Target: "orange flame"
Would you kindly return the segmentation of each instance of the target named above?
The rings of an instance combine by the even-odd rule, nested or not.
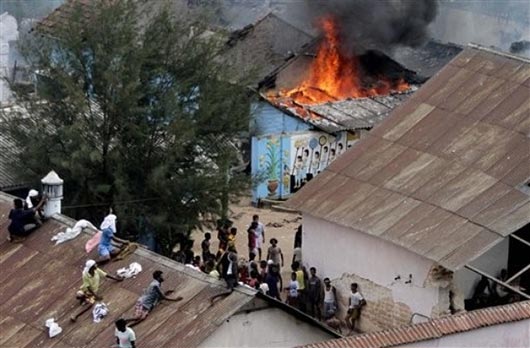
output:
[[[316,104],[352,98],[370,97],[408,90],[409,86],[403,79],[395,82],[380,77],[378,85],[367,88],[363,87],[358,69],[358,61],[357,57],[346,55],[341,48],[339,33],[339,29],[332,17],[324,17],[320,23],[325,34],[323,40],[318,49],[316,57],[311,66],[309,76],[295,89],[281,91],[276,95],[268,95],[271,101],[288,106],[293,103],[285,99],[289,99],[296,104]]]

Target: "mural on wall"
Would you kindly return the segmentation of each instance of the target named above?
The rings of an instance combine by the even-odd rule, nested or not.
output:
[[[289,189],[289,193],[294,193],[310,180],[321,172],[357,140],[358,136],[354,133],[341,132],[334,136],[330,134],[318,132],[314,132],[298,135],[291,136],[290,157],[290,163],[292,163],[292,171],[290,176]]]
[[[284,198],[297,191],[313,178],[321,172],[352,145],[359,138],[355,132],[343,132],[333,135],[322,132],[308,132],[306,133],[281,136],[257,137],[252,138],[253,158],[258,160],[252,164],[252,172],[254,179],[254,188],[253,197],[255,201],[260,198],[269,198],[273,199]]]

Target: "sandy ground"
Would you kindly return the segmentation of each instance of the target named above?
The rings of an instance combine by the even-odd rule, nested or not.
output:
[[[235,204],[230,207],[231,212],[230,219],[234,221],[234,226],[238,228],[238,233],[236,237],[236,246],[239,256],[248,260],[248,247],[247,230],[252,220],[252,216],[257,213],[260,217],[260,221],[265,225],[265,235],[266,239],[264,247],[262,249],[262,259],[266,259],[267,249],[270,245],[269,240],[272,238],[276,238],[284,256],[284,266],[282,269],[282,277],[284,282],[290,278],[290,266],[292,261],[293,253],[294,238],[296,230],[301,222],[301,216],[294,213],[280,212],[265,208],[261,209],[253,207],[248,199],[243,199],[237,204]],[[195,240],[194,247],[194,253],[201,255],[201,250],[200,244],[204,238],[202,232],[194,232],[191,238]],[[211,252],[215,253],[218,249],[217,231],[211,231],[212,235]]]

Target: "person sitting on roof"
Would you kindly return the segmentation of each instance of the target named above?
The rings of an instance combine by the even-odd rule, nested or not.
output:
[[[112,210],[110,210],[110,214],[107,215],[100,226],[100,229],[102,233],[98,248],[99,259],[98,262],[99,265],[103,264],[107,262],[112,258],[118,255],[120,252],[129,242],[115,236],[116,230],[116,222],[117,218],[116,215],[112,214]],[[120,248],[117,248],[112,245],[112,241],[116,242],[121,244]]]
[[[28,194],[24,203],[24,209],[28,210],[29,209],[36,207],[42,199],[42,197],[37,190],[31,189],[28,193]],[[40,223],[45,220],[46,220],[42,208],[41,208],[36,211],[38,214],[38,218],[35,219],[39,219],[38,222]]]
[[[113,276],[98,268],[95,260],[87,260],[82,273],[82,285],[80,289],[76,294],[76,298],[80,300],[80,304],[84,306],[69,318],[74,323],[78,317],[90,309],[96,301],[100,301],[102,297],[98,295],[99,288],[102,276],[119,282],[123,281],[123,278],[117,276]]]
[[[14,208],[10,212],[8,217],[11,221],[8,227],[9,236],[8,237],[8,241],[20,241],[26,237],[40,226],[35,220],[35,213],[44,205],[48,198],[44,197],[36,206],[27,210],[24,210],[24,205],[22,200],[18,198],[14,199]]]
[[[134,317],[125,320],[131,328],[146,319],[149,314],[161,300],[174,301],[181,301],[183,297],[170,298],[165,295],[172,294],[173,290],[166,291],[164,294],[161,289],[161,285],[164,280],[162,271],[157,270],[153,272],[153,280],[143,294],[136,302]]]

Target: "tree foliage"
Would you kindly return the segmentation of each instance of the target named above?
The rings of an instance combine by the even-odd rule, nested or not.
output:
[[[138,233],[138,217],[144,217],[152,225],[165,253],[178,239],[179,234],[186,234],[199,223],[199,217],[207,214],[224,215],[228,200],[246,187],[246,181],[233,168],[238,162],[239,152],[235,142],[248,127],[249,96],[243,87],[229,83],[215,57],[218,48],[214,39],[208,39],[201,24],[176,19],[166,7],[149,13],[134,1],[96,1],[89,16],[79,8],[66,20],[43,35],[34,35],[22,41],[19,49],[34,71],[38,71],[37,96],[15,89],[16,99],[28,112],[4,115],[3,130],[15,139],[20,151],[18,162],[26,175],[39,176],[53,168],[65,179],[65,205],[95,205],[100,203],[142,200],[132,204],[114,206],[122,225],[131,233]],[[64,212],[77,218],[101,219],[101,207],[81,207]]]

